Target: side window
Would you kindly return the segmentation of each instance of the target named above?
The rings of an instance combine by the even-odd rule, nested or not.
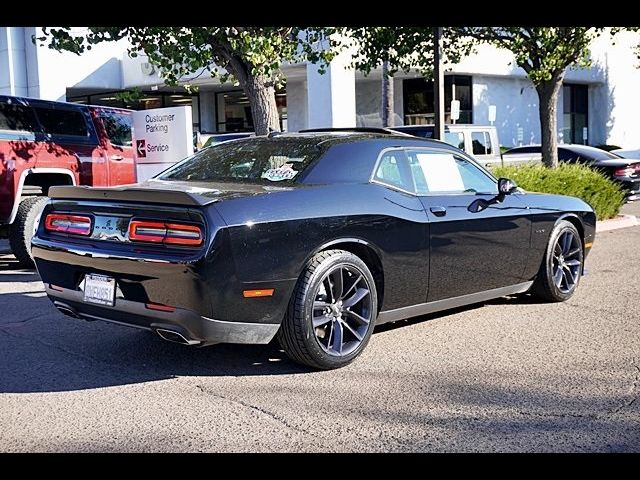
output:
[[[444,141],[449,144],[464,151],[464,136],[462,132],[445,132],[445,136]]]
[[[410,151],[407,152],[414,179],[416,193],[420,195],[435,194],[478,193],[497,194],[497,185],[492,179],[473,163],[462,157],[450,153],[440,152]]]
[[[74,109],[56,109],[40,107],[35,107],[36,112],[45,132],[54,135],[63,135],[85,137],[90,137],[85,118],[81,111]]]
[[[17,131],[34,132],[37,124],[31,107],[17,103],[0,102],[0,130]]]
[[[130,115],[120,113],[103,111],[99,114],[106,131],[106,133],[112,145],[130,147],[132,146],[131,124],[132,124]]]
[[[492,154],[492,147],[489,132],[471,132],[472,146],[472,150],[474,155],[488,155]]]
[[[398,150],[385,153],[381,158],[379,162],[374,175],[374,179],[379,182],[385,184],[406,190],[413,191],[410,174],[407,168],[404,152]]]

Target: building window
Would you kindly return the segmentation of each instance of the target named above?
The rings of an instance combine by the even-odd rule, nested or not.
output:
[[[584,129],[588,127],[588,85],[570,84],[563,84],[563,116],[562,139],[564,143],[586,144],[588,139],[584,137]]]
[[[422,78],[403,79],[404,121],[405,125],[433,124],[435,119],[433,81]],[[452,123],[450,114],[451,110],[451,102],[455,95],[455,99],[460,101],[460,117],[456,123],[472,123],[472,112],[473,108],[472,93],[472,77],[463,75],[447,75],[444,80],[445,122]]]
[[[192,109],[193,127],[194,131],[199,131],[200,127],[199,98],[199,93],[193,94],[177,92],[159,91],[143,91],[140,97],[135,100],[125,100],[119,95],[123,91],[104,92],[85,95],[74,95],[72,89],[67,89],[67,101],[74,103],[105,106],[120,108],[125,108],[135,110],[143,110],[155,108],[192,105]]]
[[[253,119],[249,101],[247,95],[242,91],[229,91],[216,94],[217,120],[217,132],[249,132],[254,131]],[[276,101],[280,122],[281,130],[287,131],[287,100],[285,91],[276,92]]]

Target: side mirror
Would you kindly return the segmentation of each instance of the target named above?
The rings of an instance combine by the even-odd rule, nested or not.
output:
[[[498,190],[499,194],[503,194],[504,195],[513,193],[517,188],[517,184],[513,180],[506,178],[499,178],[498,183]]]

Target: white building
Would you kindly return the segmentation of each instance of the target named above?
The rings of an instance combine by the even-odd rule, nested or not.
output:
[[[230,84],[221,84],[204,73],[184,80],[200,87],[197,94],[188,94],[183,87],[166,87],[144,57],[128,58],[126,41],[99,45],[82,55],[58,52],[32,44],[32,36],[41,34],[39,27],[0,27],[0,94],[139,108],[192,104],[194,129],[206,132],[251,130],[251,117],[248,102],[241,89]],[[636,119],[640,106],[640,96],[636,90],[640,82],[640,71],[633,49],[638,43],[638,34],[624,33],[616,37],[615,44],[605,37],[597,38],[592,47],[592,68],[568,70],[558,106],[559,140],[567,143],[612,144],[627,148],[640,148],[640,123]],[[523,70],[516,66],[510,52],[483,45],[473,56],[467,58],[447,72],[445,89],[447,106],[455,87],[455,98],[461,101],[461,123],[487,124],[490,104],[497,107],[496,125],[503,146],[540,142],[538,99],[534,88]],[[291,131],[315,127],[340,126],[380,126],[381,87],[379,70],[366,77],[348,68],[349,58],[335,59],[326,75],[319,75],[315,66],[302,63],[283,67],[288,79],[286,89],[276,95],[284,129]],[[395,82],[395,125],[414,123],[433,123],[433,88],[417,74],[397,75]],[[133,103],[121,97],[122,92],[138,88],[142,96]]]

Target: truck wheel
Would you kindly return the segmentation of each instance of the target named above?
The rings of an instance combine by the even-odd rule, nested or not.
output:
[[[15,220],[11,225],[9,231],[9,242],[13,253],[22,267],[26,268],[30,268],[34,267],[34,261],[31,252],[31,241],[39,223],[41,215],[45,205],[48,201],[48,197],[36,196],[38,197],[27,197],[20,202]]]

